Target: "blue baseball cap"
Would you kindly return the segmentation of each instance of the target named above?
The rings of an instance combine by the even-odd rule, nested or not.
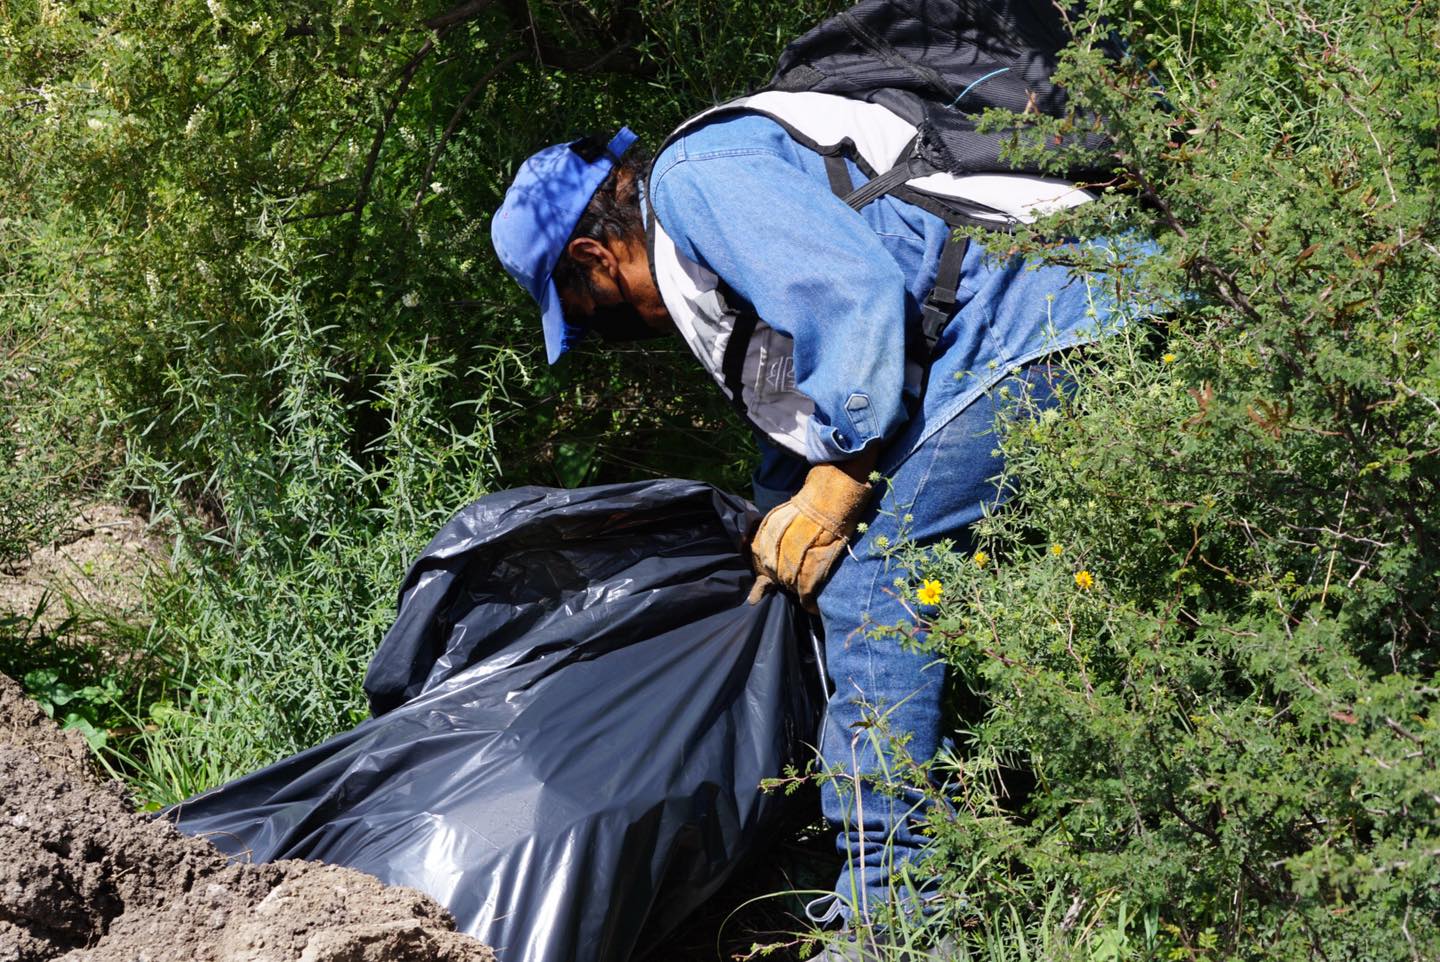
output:
[[[587,161],[567,143],[550,146],[528,158],[518,172],[491,224],[491,241],[503,266],[531,295],[540,306],[548,361],[552,365],[583,338],[586,329],[566,322],[552,274],[588,202],[621,157],[638,137],[624,126],[610,141],[604,153],[594,161]]]

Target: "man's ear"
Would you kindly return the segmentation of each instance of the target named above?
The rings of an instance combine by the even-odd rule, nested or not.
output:
[[[567,245],[566,251],[571,258],[584,269],[593,274],[597,272],[613,281],[618,276],[619,270],[618,260],[614,253],[600,241],[586,237],[572,239]]]

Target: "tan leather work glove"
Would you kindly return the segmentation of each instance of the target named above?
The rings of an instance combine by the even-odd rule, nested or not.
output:
[[[835,465],[821,464],[811,468],[801,489],[789,500],[775,507],[763,518],[751,542],[752,560],[758,577],[749,597],[750,604],[757,603],[773,583],[795,594],[806,609],[815,614],[818,594],[832,568],[846,549],[848,540],[868,504],[872,486],[854,480]]]

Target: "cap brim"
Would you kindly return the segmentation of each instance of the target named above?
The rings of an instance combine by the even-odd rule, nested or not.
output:
[[[547,282],[541,304],[542,316],[542,323],[548,363],[554,365],[561,356],[578,344],[585,334],[585,329],[567,323],[556,286],[552,280]]]

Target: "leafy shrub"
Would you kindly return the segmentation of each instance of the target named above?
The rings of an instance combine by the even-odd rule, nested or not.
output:
[[[1072,53],[1069,81],[1115,128],[1131,197],[1116,193],[1074,222],[1078,231],[1148,224],[1165,250],[1143,273],[1107,276],[1140,305],[1169,301],[1163,323],[1131,324],[1104,344],[1068,359],[1077,383],[1063,411],[1015,419],[1004,443],[1019,504],[984,523],[983,557],[959,557],[942,550],[910,558],[917,574],[944,585],[932,636],[972,701],[967,752],[951,760],[961,804],[935,822],[951,887],[964,890],[986,919],[1016,911],[1037,926],[1057,889],[1073,896],[1071,926],[1090,918],[1115,933],[1109,948],[1129,958],[1424,959],[1440,954],[1440,800],[1437,645],[1440,366],[1434,348],[1440,281],[1436,266],[1436,99],[1440,89],[1433,5],[1336,3],[1105,7],[1159,74],[1168,104],[1158,105],[1144,70],[1109,67],[1084,48]]]

